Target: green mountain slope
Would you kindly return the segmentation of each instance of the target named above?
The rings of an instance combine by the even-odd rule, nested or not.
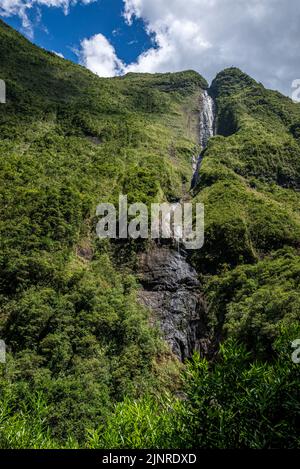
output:
[[[101,79],[84,69],[36,47],[1,22],[1,62],[0,74],[7,84],[7,104],[1,107],[0,123],[1,185],[1,251],[0,255],[1,285],[0,330],[14,356],[8,364],[8,376],[18,376],[20,386],[33,390],[45,391],[52,406],[50,425],[55,426],[55,434],[66,435],[67,430],[76,428],[75,435],[79,437],[94,418],[103,419],[115,400],[125,395],[136,396],[170,379],[165,369],[169,353],[149,323],[148,316],[135,302],[136,281],[128,272],[118,272],[113,265],[108,244],[97,246],[95,236],[95,215],[97,203],[108,201],[117,202],[120,193],[128,194],[129,201],[159,201],[178,197],[191,176],[191,158],[197,150],[197,102],[201,88],[208,85],[198,74],[191,72],[173,75],[144,76],[107,80]],[[165,366],[157,366],[158,358]]]
[[[130,74],[120,78],[102,79],[81,67],[40,49],[0,21],[0,78],[6,81],[8,103],[0,105],[0,334],[8,345],[7,364],[0,367],[0,447],[239,447],[299,447],[299,366],[292,363],[290,341],[300,337],[300,256],[299,252],[300,218],[299,206],[300,168],[300,107],[278,93],[267,90],[237,69],[228,69],[216,76],[209,91],[216,101],[217,135],[211,139],[204,153],[197,186],[189,193],[192,176],[192,161],[199,153],[199,118],[200,96],[209,84],[194,71],[171,74]],[[210,360],[196,356],[180,376],[181,365],[172,354],[153,323],[152,313],[137,302],[138,283],[135,271],[138,253],[149,248],[145,242],[112,243],[96,240],[96,206],[101,202],[118,203],[119,193],[128,194],[129,202],[171,201],[188,198],[206,204],[205,248],[188,254],[188,260],[197,270],[201,283],[200,291],[207,305],[206,326]],[[178,398],[184,392],[187,399]]]
[[[207,280],[208,296],[211,302],[210,319],[215,328],[224,335],[228,331],[253,347],[265,352],[283,324],[299,321],[300,301],[299,290],[300,268],[299,248],[300,232],[300,195],[299,191],[300,157],[300,145],[295,131],[300,121],[300,106],[276,92],[267,90],[237,69],[228,69],[218,75],[212,84],[211,91],[216,98],[217,112],[217,136],[211,140],[204,156],[194,200],[204,202],[206,210],[206,243],[204,248],[193,256],[200,272],[216,274]]]

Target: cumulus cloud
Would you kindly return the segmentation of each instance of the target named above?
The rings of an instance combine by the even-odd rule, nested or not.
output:
[[[81,46],[79,52],[78,52],[80,63],[95,73],[102,77],[110,77],[123,73],[125,67],[122,61],[117,57],[115,49],[105,37],[101,34],[97,34],[89,38],[87,38],[81,41]]]
[[[33,37],[33,27],[31,22],[28,16],[29,11],[36,6],[45,6],[49,7],[62,8],[65,14],[68,14],[70,6],[74,5],[77,3],[88,4],[93,2],[96,0],[0,0],[0,15],[4,17],[9,17],[15,15],[19,16],[21,19],[24,32],[31,38]]]
[[[141,54],[134,63],[125,66],[117,56],[113,47],[101,33],[82,41],[79,55],[81,63],[99,75],[106,76],[132,71],[141,72],[163,72],[190,69],[197,70],[210,81],[222,69],[232,66],[237,66],[269,87],[278,89],[287,94],[291,94],[291,83],[300,76],[299,64],[300,60],[300,0],[223,0],[123,0],[125,21],[130,25],[137,19],[142,19],[149,35],[153,40],[153,46]],[[23,26],[29,36],[32,29],[27,13],[35,6],[46,6],[60,8],[67,14],[71,6],[77,3],[87,4],[97,0],[0,0],[0,15],[5,16],[18,15],[22,18]]]
[[[299,64],[300,46],[299,42],[300,0],[231,0],[124,0],[124,16],[129,25],[137,18],[143,19],[150,34],[154,35],[156,44],[138,57],[136,62],[128,66],[127,71],[150,72],[160,72],[193,69],[197,70],[211,80],[219,70],[232,65],[239,67],[269,87],[278,89],[290,95],[291,82],[300,76]]]

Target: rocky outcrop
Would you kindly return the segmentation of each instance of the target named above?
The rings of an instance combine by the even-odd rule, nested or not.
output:
[[[205,353],[208,345],[205,336],[206,329],[205,324],[205,303],[200,292],[200,286],[196,271],[188,264],[185,252],[179,252],[167,246],[160,247],[156,245],[147,253],[141,254],[139,262],[139,279],[143,287],[139,295],[140,302],[152,310],[155,318],[158,322],[163,333],[173,352],[182,360],[191,356],[196,349]]]

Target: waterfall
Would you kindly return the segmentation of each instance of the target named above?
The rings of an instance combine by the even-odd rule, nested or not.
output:
[[[182,240],[183,234],[182,224],[177,224],[176,210],[182,206],[188,194],[184,194],[185,198],[170,204],[169,211],[161,221],[161,225],[172,240],[167,244],[157,243],[146,252],[138,255],[138,277],[143,287],[140,291],[138,297],[140,303],[153,311],[153,318],[158,319],[162,331],[174,354],[182,361],[192,356],[195,350],[207,355],[211,346],[206,323],[207,319],[207,307],[203,296],[200,290],[200,285],[197,273],[191,263]],[[207,91],[203,91],[201,99],[200,124],[200,136],[201,151],[199,156],[193,160],[193,168],[194,174],[192,182],[192,188],[197,184],[198,176],[204,151],[207,146],[210,137],[214,136],[214,103]]]
[[[214,103],[213,99],[209,96],[207,91],[205,90],[202,95],[202,108],[200,114],[200,143],[203,151],[207,146],[209,140],[214,134]]]
[[[199,127],[201,151],[199,156],[193,160],[193,168],[194,172],[191,186],[192,188],[197,184],[199,172],[203,157],[203,153],[206,148],[208,144],[209,139],[215,134],[215,119],[214,102],[213,100],[205,89],[202,94],[202,104],[200,114],[200,122]]]

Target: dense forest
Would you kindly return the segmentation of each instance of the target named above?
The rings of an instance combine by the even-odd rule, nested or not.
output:
[[[6,363],[0,365],[0,448],[296,448],[300,446],[300,365],[292,361],[292,342],[300,337],[300,106],[277,92],[268,90],[238,69],[230,68],[218,74],[210,87],[204,78],[192,71],[169,74],[130,74],[115,78],[100,78],[84,68],[37,47],[0,20],[0,78],[6,82],[7,102],[0,107],[0,337],[7,344]],[[182,361],[174,354],[150,308],[141,304],[138,265],[141,254],[153,250],[153,241],[139,240],[123,243],[98,239],[96,235],[96,207],[101,201],[118,204],[119,194],[127,194],[129,202],[150,203],[186,199],[205,205],[205,243],[202,249],[187,253],[188,261],[196,271],[199,281],[198,289],[204,305],[203,340],[207,345]],[[191,191],[192,161],[199,153],[199,108],[202,90],[207,90],[214,100],[216,109],[216,132],[204,152],[196,184]]]

